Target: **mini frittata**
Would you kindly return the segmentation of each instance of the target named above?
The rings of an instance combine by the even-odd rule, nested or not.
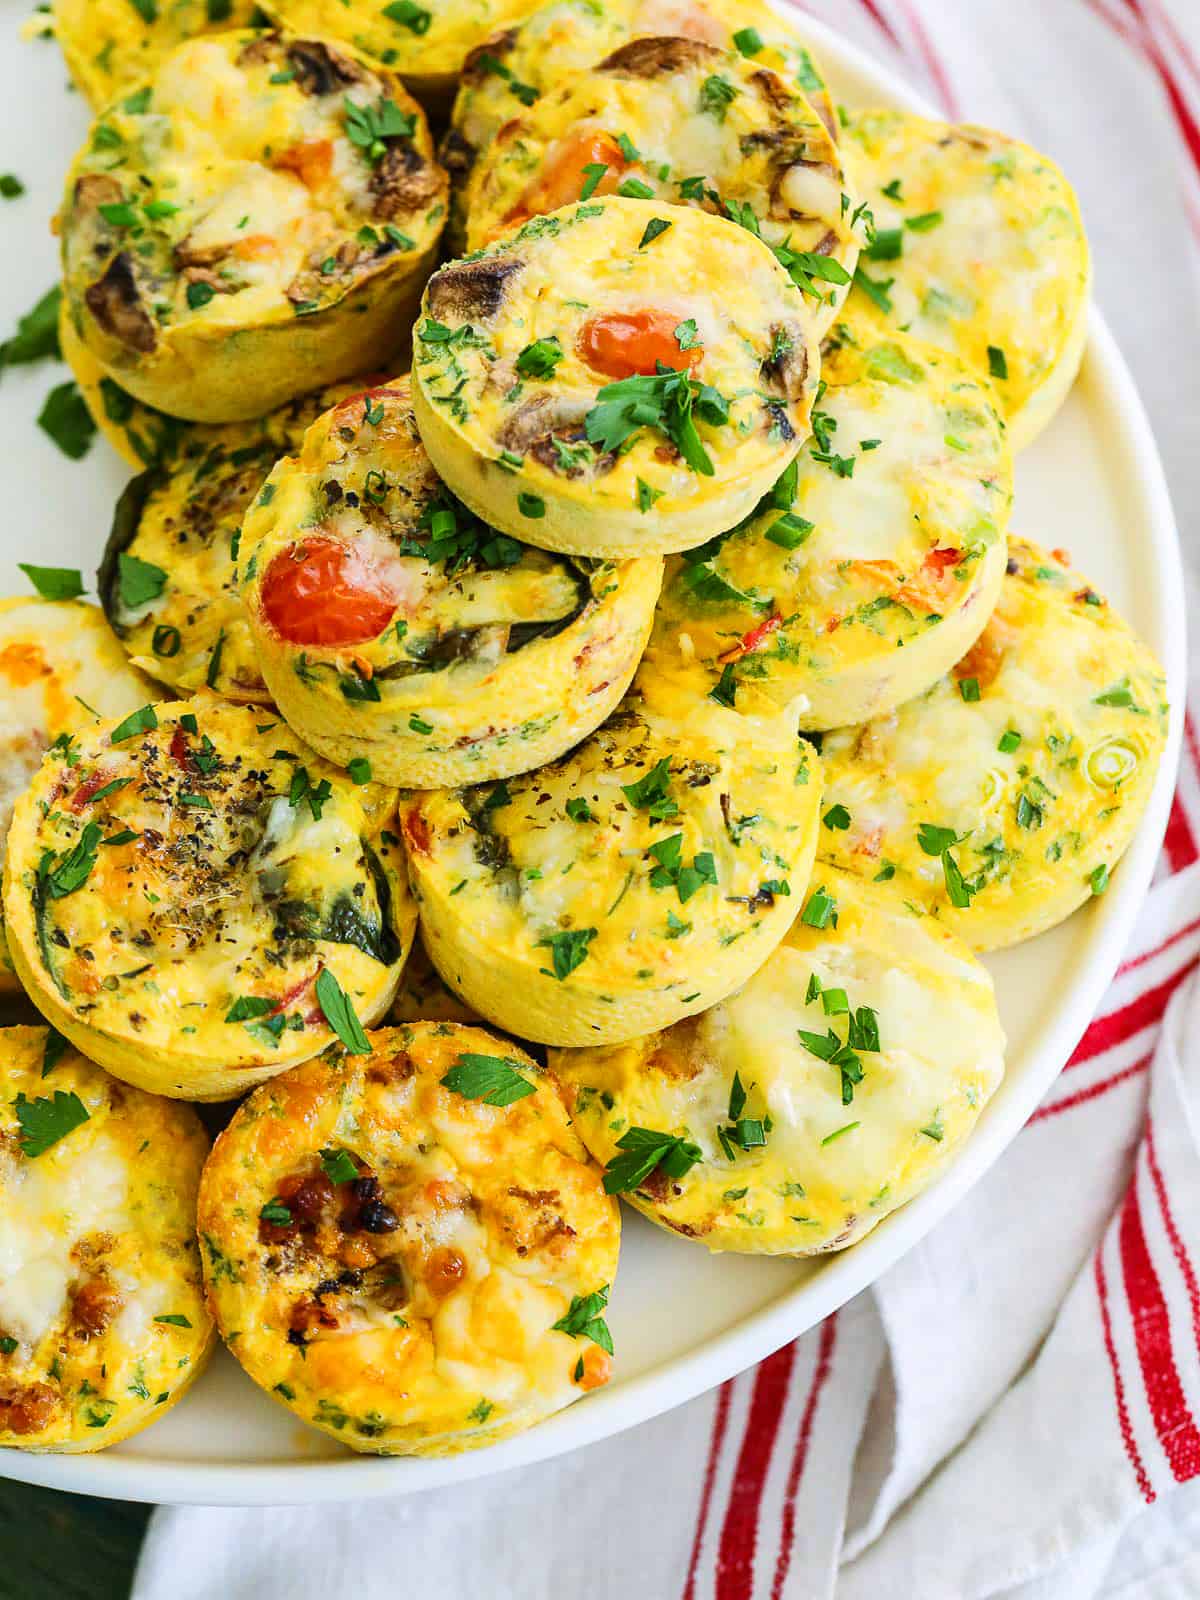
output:
[[[858,879],[818,867],[809,897],[786,937],[744,987],[710,1010],[658,1033],[616,1047],[550,1052],[550,1069],[562,1084],[574,1125],[605,1171],[605,1183],[653,1221],[714,1251],[811,1256],[848,1247],[924,1188],[960,1148],[1002,1078],[1005,1042],[990,976],[959,939],[933,921],[918,923],[891,896]]]
[[[696,545],[746,515],[796,453],[806,433],[821,360],[807,303],[767,246],[743,227],[699,210],[610,195],[537,217],[480,254],[440,268],[427,286],[414,346],[414,406],[422,438],[437,471],[472,511],[514,537],[573,554],[613,558],[662,553]]]
[[[757,65],[778,73],[789,86],[802,90],[833,139],[839,138],[839,124],[823,74],[801,36],[775,10],[755,0],[615,0],[551,0],[530,13],[519,25],[501,29],[477,46],[464,61],[449,131],[441,143],[440,155],[453,180],[452,235],[458,248],[471,202],[472,171],[479,156],[487,151],[502,128],[568,75],[584,71],[632,40],[653,37],[685,38],[726,50],[734,48]]]
[[[205,1304],[195,1229],[197,1191],[209,1141],[193,1109],[122,1084],[41,1026],[0,1029],[0,1446],[39,1452],[86,1453],[111,1446],[155,1422],[184,1394],[204,1366],[213,1342],[213,1323]]]
[[[430,0],[427,5],[410,0],[267,0],[266,11],[293,31],[346,40],[396,71],[415,95],[444,116],[464,62],[470,52],[497,29],[517,23],[533,9],[538,0]]]
[[[669,560],[645,671],[681,679],[739,709],[796,703],[802,729],[820,731],[880,715],[928,688],[964,653],[985,625],[1003,581],[1012,486],[1011,460],[991,387],[956,357],[903,335],[879,332],[870,320],[852,314],[837,323],[823,350],[823,393],[813,416],[813,436],[751,518],[705,544]]]
[[[145,0],[51,0],[52,31],[61,48],[73,80],[96,112],[152,75],[164,56],[185,40],[204,34],[249,26],[261,12],[253,0]]]
[[[649,631],[663,568],[657,556],[615,563],[549,554],[498,532],[455,499],[436,475],[418,435],[407,382],[349,397],[318,419],[305,435],[298,454],[279,461],[245,520],[239,557],[242,600],[258,662],[274,700],[293,729],[329,759],[390,784],[426,788],[505,777],[555,758],[592,731],[615,706],[634,674]]]
[[[876,312],[888,329],[906,331],[952,352],[995,381],[1014,453],[1027,446],[1053,418],[1074,382],[1086,343],[1091,277],[1090,253],[1077,200],[1062,171],[1047,157],[1023,143],[986,128],[929,121],[902,111],[872,110],[852,114],[843,137],[863,198],[871,205],[876,227],[875,243],[863,254],[854,299]]]
[[[476,165],[471,186],[467,241],[470,250],[486,245],[511,226],[578,200],[585,186],[596,194],[621,193],[693,205],[728,217],[765,239],[813,303],[816,331],[823,334],[845,297],[859,255],[859,231],[866,218],[858,213],[839,150],[803,92],[748,55],[693,39],[641,38],[618,47],[589,70],[570,75],[503,126]]]
[[[279,456],[296,447],[314,418],[354,389],[346,383],[303,397],[253,423],[180,426],[166,460],[134,477],[120,496],[98,578],[99,594],[112,626],[136,665],[173,689],[186,695],[206,686],[234,701],[253,703],[270,701],[237,591],[237,554],[243,517]]]
[[[569,1046],[625,1041],[707,1008],[746,981],[784,934],[801,905],[816,845],[821,787],[820,762],[810,746],[796,738],[794,717],[746,718],[714,703],[660,709],[635,691],[590,739],[557,762],[507,783],[409,796],[400,807],[425,947],[447,986],[488,1020],[526,1039]]]
[[[173,704],[142,707],[120,722],[96,723],[50,753],[14,812],[3,885],[10,952],[19,976],[42,1013],[82,1051],[128,1082],[182,1099],[226,1099],[323,1049],[333,1036],[354,1038],[388,1011],[416,924],[394,823],[395,791],[354,781],[310,752],[271,714],[202,696]]]
[[[395,74],[345,45],[285,35],[239,31],[190,40],[164,59],[151,79],[106,110],[70,169],[60,218],[65,292],[76,333],[111,379],[148,405],[191,420],[223,422],[259,417],[301,393],[401,357],[444,220],[447,179],[435,159],[424,114]]]
[[[1107,886],[1111,872],[1133,836],[1151,793],[1169,722],[1163,673],[1150,651],[1085,578],[1070,568],[1065,552],[1047,553],[1026,540],[1011,539],[1006,577],[996,609],[976,643],[947,677],[885,718],[825,735],[826,807],[819,848],[820,859],[893,886],[914,915],[939,919],[978,951],[1010,945],[1048,929]]]
[[[68,757],[75,747],[75,737],[104,717],[118,717],[138,708],[152,692],[150,683],[128,664],[100,609],[80,600],[50,602],[33,598],[0,599],[0,866],[4,861],[8,829],[14,805],[27,787],[49,746],[55,745]],[[0,994],[20,989],[7,948],[3,913],[0,908]]]
[[[199,1225],[210,1305],[232,1352],[252,1378],[302,1419],[358,1451],[441,1457],[483,1446],[521,1431],[607,1381],[614,1351],[603,1313],[618,1261],[620,1217],[547,1075],[517,1046],[479,1028],[427,1021],[368,1034],[361,1055],[335,1049],[260,1088],[241,1106],[215,1146],[200,1184]]]

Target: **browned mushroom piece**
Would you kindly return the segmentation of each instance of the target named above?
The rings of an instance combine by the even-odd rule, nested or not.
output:
[[[596,70],[616,76],[645,79],[667,76],[700,65],[708,65],[721,59],[724,52],[712,45],[691,38],[654,36],[635,39],[619,47],[598,63]]]
[[[437,319],[487,319],[495,315],[503,304],[509,283],[522,271],[523,263],[514,256],[497,255],[484,259],[454,262],[444,267],[431,278],[427,290],[427,303],[430,314]]]
[[[128,252],[122,251],[111,260],[103,275],[85,290],[84,298],[89,311],[103,330],[115,339],[140,353],[147,354],[155,351],[158,340],[158,330],[141,297],[132,258]]]

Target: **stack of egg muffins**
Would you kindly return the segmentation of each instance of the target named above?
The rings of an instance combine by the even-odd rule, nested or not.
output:
[[[253,1380],[306,1423],[363,1452],[444,1455],[509,1437],[608,1381],[615,1357],[604,1311],[617,1268],[621,1198],[691,1247],[804,1257],[852,1245],[954,1158],[1002,1078],[1005,1042],[982,953],[1037,935],[1103,891],[1144,810],[1167,731],[1163,676],[1150,652],[1066,556],[1009,532],[1014,456],[1049,423],[1073,383],[1086,339],[1090,259],[1075,197],[1053,162],[1001,134],[890,111],[837,109],[805,40],[757,0],[274,0],[268,5],[53,0],[56,36],[97,116],[61,203],[62,347],[99,428],[134,468],[98,566],[101,610],[78,599],[9,599],[0,611],[5,857],[0,988],[25,992],[45,1022],[0,1033],[0,1443],[30,1450],[94,1451],[145,1427],[185,1393],[219,1334]],[[213,1145],[190,1103],[243,1097]]]

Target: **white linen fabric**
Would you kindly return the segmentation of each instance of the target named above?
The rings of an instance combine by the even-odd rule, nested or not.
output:
[[[866,1600],[1193,1600],[1200,1591],[1200,984],[1191,976],[1200,958],[1200,744],[1193,716],[1160,871],[1100,1013],[1027,1129],[955,1211],[866,1295],[719,1391],[588,1450],[532,1468],[399,1500],[321,1509],[159,1511],[145,1545],[132,1600],[305,1600],[337,1594],[372,1600],[413,1588],[426,1600]],[[1028,139],[1061,162],[1080,193],[1095,252],[1098,297],[1133,368],[1165,456],[1190,564],[1200,565],[1200,163],[1200,0],[811,0],[806,8],[909,76],[948,116],[988,123]]]

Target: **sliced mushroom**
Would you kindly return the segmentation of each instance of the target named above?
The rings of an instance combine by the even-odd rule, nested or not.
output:
[[[522,270],[523,262],[513,256],[497,255],[476,260],[455,262],[444,267],[431,278],[427,290],[429,311],[438,320],[464,321],[477,318],[486,319],[495,315],[502,306],[509,282]]]
[[[583,423],[590,406],[579,398],[543,394],[518,405],[497,435],[502,448],[521,455],[528,454],[558,475],[574,479],[597,476],[612,469],[616,459],[612,452],[597,452],[587,441]]]
[[[132,259],[127,252],[122,252],[113,258],[103,275],[86,289],[84,298],[89,311],[103,330],[115,339],[141,353],[154,352],[158,341],[157,326],[141,299]]]
[[[460,75],[461,83],[477,87],[493,73],[493,62],[501,62],[514,50],[517,40],[517,29],[509,28],[496,33],[469,51],[464,60]]]
[[[679,37],[645,37],[630,41],[612,52],[599,63],[596,70],[617,76],[642,79],[665,77],[700,66],[707,66],[720,59],[724,53],[713,46],[694,39]]]
[[[306,94],[318,97],[328,95],[362,81],[364,74],[359,65],[323,41],[306,39],[289,43],[286,53],[289,64],[295,70],[297,86]]]
[[[803,332],[796,324],[775,323],[771,328],[772,354],[761,364],[760,375],[765,389],[792,402],[803,397],[808,377],[808,351]]]
[[[796,103],[796,97],[793,91],[779,75],[768,69],[762,68],[752,74],[750,81],[758,93],[776,113],[791,112]]]
[[[477,154],[476,150],[459,129],[451,127],[444,136],[439,147],[439,158],[441,165],[455,178],[464,179],[474,166]]]
[[[385,154],[372,170],[369,186],[374,199],[373,216],[387,220],[408,216],[425,208],[442,193],[442,178],[436,166],[405,140],[394,140],[389,143]]]
[[[123,191],[116,179],[104,174],[85,174],[77,180],[74,192],[74,209],[78,216],[82,217],[97,212],[101,205],[119,203],[124,199]]]

